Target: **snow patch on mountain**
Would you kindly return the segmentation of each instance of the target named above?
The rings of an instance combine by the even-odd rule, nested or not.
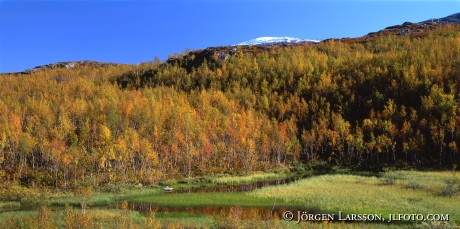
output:
[[[258,38],[239,43],[238,45],[261,45],[280,44],[287,44],[306,43],[316,43],[320,42],[319,40],[299,39],[300,38],[286,37],[260,37]]]

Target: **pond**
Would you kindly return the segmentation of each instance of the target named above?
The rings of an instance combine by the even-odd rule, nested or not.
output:
[[[282,179],[263,181],[259,181],[250,183],[240,184],[221,184],[216,186],[210,187],[195,187],[185,190],[175,190],[168,193],[172,194],[185,193],[209,192],[247,192],[251,191],[265,187],[272,186],[288,184],[296,181],[304,177],[300,176],[296,177],[291,177]]]
[[[129,202],[129,209],[135,211],[147,214],[153,211],[160,214],[177,213],[204,214],[208,215],[221,216],[238,215],[239,218],[244,219],[251,219],[258,218],[267,220],[274,217],[280,219],[286,211],[298,212],[296,211],[307,211],[309,214],[314,212],[307,209],[300,209],[293,207],[280,206],[275,201],[271,207],[257,207],[259,206],[249,207],[246,206],[242,207],[235,203],[235,206],[191,206],[185,207],[157,205],[155,203]],[[298,176],[275,180],[260,181],[244,184],[222,184],[211,187],[196,187],[182,190],[178,189],[171,192],[165,192],[166,195],[183,195],[187,193],[208,193],[215,192],[219,193],[236,192],[248,192],[265,187],[289,184],[305,177],[303,176]],[[116,208],[116,206],[112,204],[111,208]]]
[[[265,207],[258,207],[238,206],[238,202],[233,206],[189,206],[185,207],[157,205],[153,203],[132,202],[128,202],[129,206],[129,210],[137,211],[144,214],[148,214],[153,211],[161,214],[178,213],[201,214],[220,216],[238,215],[239,218],[244,219],[254,218],[265,219],[267,220],[274,217],[280,218],[285,211],[305,211],[305,209],[298,209],[291,207],[280,206],[278,203],[274,202],[273,206]],[[308,175],[299,176],[298,176],[275,180],[258,181],[256,182],[241,184],[219,184],[211,187],[207,186],[182,189],[178,188],[171,192],[165,192],[164,195],[183,195],[189,193],[223,193],[248,192],[265,187],[271,186],[284,185],[294,182],[307,176]],[[19,204],[8,206],[3,206],[0,208],[0,212],[19,211],[35,209],[35,207],[27,206],[22,206]],[[93,206],[93,208],[105,208],[114,209],[121,208],[121,203],[104,206]],[[53,206],[50,208],[54,211],[59,210],[63,210],[64,206]]]

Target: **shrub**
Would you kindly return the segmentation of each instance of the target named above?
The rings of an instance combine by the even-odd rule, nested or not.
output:
[[[112,183],[108,183],[102,187],[101,189],[104,193],[105,192],[111,193],[118,194],[126,192],[129,187],[127,185],[121,184]]]
[[[383,185],[392,185],[396,183],[396,177],[395,175],[386,173],[385,175],[384,173],[384,176],[380,178],[380,183]]]
[[[37,203],[41,198],[40,197],[40,193],[37,191],[33,189],[24,187],[17,184],[13,184],[4,189],[0,190],[0,200],[9,201],[20,201],[22,206],[23,205],[28,205]]]
[[[411,189],[421,189],[425,188],[425,186],[417,183],[415,182],[411,182],[409,183],[404,187]]]
[[[433,221],[429,221],[427,222],[423,222],[415,224],[410,227],[410,229],[450,229],[457,228],[454,224],[450,222]]]
[[[313,162],[309,164],[309,166],[313,171],[320,172],[331,172],[333,169],[331,164],[325,161],[319,161],[317,162]]]
[[[454,196],[458,191],[459,193],[459,185],[453,182],[446,182],[446,184],[442,192],[441,191],[441,196],[450,197]]]

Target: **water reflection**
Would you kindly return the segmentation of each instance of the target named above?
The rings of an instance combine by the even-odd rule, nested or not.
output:
[[[261,219],[280,218],[285,211],[304,211],[307,209],[298,209],[291,207],[276,206],[276,204],[272,207],[246,207],[224,206],[206,206],[184,207],[160,206],[150,203],[129,203],[129,209],[143,213],[149,213],[153,211],[159,213],[181,213],[181,212],[193,214],[203,214],[219,216],[228,216],[236,213],[240,219]],[[173,195],[183,193],[214,192],[247,192],[269,186],[283,185],[292,183],[304,177],[292,177],[283,179],[266,181],[261,181],[245,184],[234,184],[236,185],[223,184],[212,187],[196,187],[184,190],[176,189],[172,192],[168,192],[169,195]]]
[[[280,180],[261,181],[245,184],[234,184],[236,185],[228,184],[222,184],[217,186],[211,187],[194,187],[189,189],[183,190],[178,189],[171,193],[186,193],[209,192],[247,192],[269,186],[272,186],[288,184],[297,181],[302,177],[289,177],[291,178],[279,179]]]
[[[130,203],[129,206],[131,210],[136,211],[147,214],[151,212],[155,212],[164,214],[173,213],[205,214],[207,215],[222,216],[226,217],[231,215],[236,216],[241,219],[268,219],[275,218],[279,219],[287,211],[291,211],[295,212],[300,211],[305,211],[305,209],[299,209],[291,207],[276,206],[272,207],[250,207],[228,206],[206,206],[184,207],[155,206],[154,204],[146,203]]]

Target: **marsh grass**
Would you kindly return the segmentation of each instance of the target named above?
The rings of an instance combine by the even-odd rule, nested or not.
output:
[[[414,182],[410,182],[406,184],[405,187],[411,189],[424,189],[425,187],[424,185]]]
[[[160,186],[144,187],[139,188],[134,185],[108,184],[95,190],[93,196],[88,200],[89,207],[106,206],[120,203],[124,200],[130,200],[143,197],[147,198],[157,198],[165,194],[161,186],[167,184],[173,184],[175,189],[184,191],[196,188],[201,188],[214,187],[223,184],[237,184],[250,183],[260,181],[282,179],[289,177],[298,176],[298,174],[293,173],[286,169],[279,169],[267,173],[257,172],[245,175],[223,175],[211,177],[189,179],[190,182],[173,180],[163,181]],[[80,207],[80,197],[73,192],[69,191],[53,191],[45,190],[40,190],[42,197],[37,205],[58,206],[62,207],[69,205],[76,207]],[[5,201],[0,203],[0,209],[5,208],[11,209],[10,206],[18,208],[22,208],[26,207],[27,202],[21,201]],[[204,195],[196,200],[205,199]],[[243,200],[248,203],[250,197]],[[186,197],[184,203],[189,202]],[[237,194],[229,199],[234,199]]]
[[[433,221],[430,221],[426,222],[422,222],[416,223],[407,228],[412,229],[457,229],[460,227],[455,226],[453,223],[449,222],[441,222]]]
[[[147,188],[135,188],[126,190],[120,193],[107,192],[103,191],[96,191],[93,196],[89,199],[90,206],[105,206],[113,204],[117,202],[121,202],[122,200],[135,198],[145,196],[155,195],[156,194],[161,193],[161,189],[153,187],[154,188],[145,187]],[[80,206],[80,201],[78,196],[70,192],[63,193],[53,198],[47,199],[47,205],[54,206],[64,206],[69,205],[76,206]]]
[[[385,173],[380,179],[380,183],[383,185],[394,185],[396,182],[397,178],[394,174],[390,173]]]
[[[455,170],[450,171],[442,171],[444,172],[434,171],[423,172],[417,171],[398,171],[390,172],[396,179],[403,184],[406,184],[406,187],[410,188],[419,189],[425,189],[425,191],[434,195],[439,195],[443,197],[452,197],[457,196],[460,191],[460,177],[458,177]]]
[[[186,213],[171,213],[167,212],[169,213],[157,213],[156,215],[156,219],[159,223],[161,225],[180,225],[181,228],[210,228],[216,224],[216,221],[214,216],[208,215],[202,215]]]
[[[230,192],[226,193],[212,192],[210,193],[188,193],[172,194],[164,193],[148,196],[130,199],[131,202],[144,203],[151,203],[157,206],[180,207],[187,207],[210,206],[231,206],[254,207],[272,207],[275,201],[278,204],[285,204],[280,200],[276,200],[276,197],[264,198],[266,197],[257,197],[245,194],[246,193],[234,193]]]
[[[460,222],[460,203],[460,196],[458,193],[449,197],[439,195],[444,188],[445,183],[456,179],[451,172],[428,172],[406,171],[398,171],[396,172],[388,172],[387,177],[393,177],[394,181],[393,185],[382,185],[381,178],[373,177],[365,177],[353,175],[324,175],[301,180],[284,186],[268,187],[255,191],[249,194],[258,197],[268,197],[272,198],[277,197],[282,198],[286,203],[301,204],[308,209],[318,209],[322,211],[334,213],[340,211],[351,213],[362,213],[383,214],[384,217],[395,213],[406,213],[431,214],[429,213],[450,214],[450,220]],[[417,183],[425,188],[407,189],[406,187],[412,183]]]
[[[85,216],[81,212],[78,197],[69,192],[49,193],[50,198],[44,203],[48,205],[71,206],[53,209],[49,218],[54,220],[54,224],[60,228],[65,228],[67,222],[72,222],[85,228],[320,228],[452,228],[460,223],[460,204],[460,195],[457,191],[451,195],[441,195],[447,184],[458,187],[458,178],[451,172],[394,171],[385,173],[378,177],[347,174],[321,175],[300,180],[290,184],[267,187],[248,193],[224,193],[220,192],[202,193],[165,193],[161,187],[150,187],[121,189],[110,187],[96,191],[90,201],[90,205]],[[298,223],[283,221],[282,217],[245,219],[240,216],[238,209],[248,211],[245,207],[272,207],[276,201],[276,206],[286,206],[308,210],[315,209],[322,212],[333,213],[340,211],[347,213],[363,213],[382,214],[384,218],[393,213],[424,214],[434,213],[449,214],[451,222],[442,224],[434,223],[401,224],[395,223],[337,223],[323,222],[319,223],[307,222]],[[227,215],[208,215],[178,212],[159,212],[153,217],[148,214],[135,211],[123,204],[124,200],[142,203],[151,203],[156,206],[185,207],[216,206],[225,206],[236,210]],[[5,228],[33,228],[35,220],[43,217],[43,211],[24,211],[0,213],[0,222],[9,222],[16,227]],[[242,182],[275,177],[280,178],[276,174],[270,173],[266,175],[256,174],[236,178],[230,176],[212,177],[217,180],[210,185],[215,185],[219,182]],[[122,205],[121,209],[108,209],[101,207],[118,202]],[[383,177],[391,177],[394,182],[389,185],[382,185]],[[20,202],[1,202],[0,206],[16,205]],[[185,187],[188,184],[176,183]]]
[[[88,209],[87,213],[84,217],[76,208],[73,213],[66,210],[52,211],[49,219],[54,219],[48,226],[54,226],[51,228],[147,228],[151,229],[160,228],[251,228],[277,229],[282,228],[288,229],[295,228],[308,228],[327,229],[334,228],[339,229],[374,228],[378,229],[391,228],[402,228],[391,225],[355,224],[348,223],[346,224],[332,224],[327,222],[319,223],[312,223],[310,222],[298,224],[295,222],[287,222],[278,218],[269,220],[259,219],[240,219],[238,212],[237,206],[236,210],[228,215],[213,216],[207,215],[198,215],[186,213],[156,213],[154,216],[141,214],[137,212],[111,209]],[[24,212],[21,214],[16,214],[7,218],[4,214],[0,214],[0,224],[4,229],[23,228],[40,228],[41,224],[35,223],[38,219],[43,218],[37,210],[32,212]]]
[[[283,169],[285,170],[277,170],[270,172],[255,172],[253,173],[240,176],[232,175],[221,175],[210,179],[212,183],[223,184],[240,184],[251,183],[261,181],[275,180],[279,179],[283,179],[291,177],[298,176],[298,174],[296,173],[291,172],[287,169]],[[305,176],[308,172],[304,172]]]
[[[320,223],[316,222],[303,222],[299,224],[298,224],[294,222],[289,222],[288,227],[282,227],[285,228],[304,228],[311,229],[309,228],[320,229],[396,229],[407,228],[407,227],[399,225],[380,224],[370,223],[343,223],[329,222],[325,221]]]
[[[296,179],[313,175],[313,171],[292,171],[287,168],[283,168],[264,172],[254,172],[246,174],[222,174],[210,176],[200,177],[194,177],[186,178],[178,180],[174,179],[160,181],[159,185],[160,187],[169,186],[174,187],[174,190],[180,191],[182,192],[189,191],[193,192],[197,190],[210,189],[224,185],[241,185],[250,184],[258,182],[264,182],[277,181],[287,179]]]
[[[459,183],[451,182],[446,182],[444,188],[441,193],[441,196],[450,197],[455,196],[460,190],[460,185]]]
[[[0,202],[0,210],[5,209],[17,209],[21,207],[21,205],[19,201],[4,201]]]
[[[0,213],[0,228],[9,229],[22,228],[20,229],[44,228],[48,229],[55,228],[147,228],[151,229],[160,228],[224,228],[225,224],[229,228],[298,228],[298,225],[291,224],[291,226],[286,222],[281,222],[277,220],[268,221],[260,219],[243,220],[236,214],[224,215],[218,216],[193,214],[187,213],[162,213],[142,214],[138,212],[127,209],[111,209],[89,208],[85,215],[76,209],[69,206],[66,210],[42,211],[22,211],[18,213]]]

